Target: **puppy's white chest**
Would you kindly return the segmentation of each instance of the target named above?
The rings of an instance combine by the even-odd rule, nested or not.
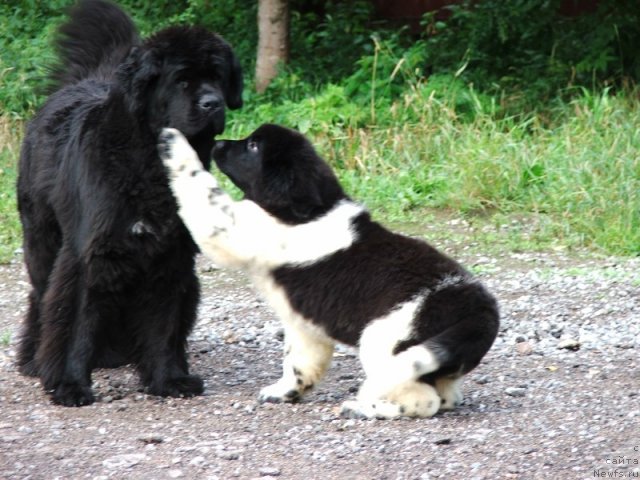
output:
[[[286,294],[285,290],[274,281],[270,273],[264,270],[250,272],[253,283],[283,323],[284,329],[291,329],[302,330],[326,340],[328,336],[323,328],[315,324],[310,320],[304,317],[301,313],[294,309]]]

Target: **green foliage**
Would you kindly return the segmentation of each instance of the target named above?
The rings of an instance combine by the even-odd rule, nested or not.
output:
[[[54,59],[49,44],[49,38],[64,2],[60,0],[48,2],[40,2],[35,0],[5,2],[0,4],[0,29],[3,33],[0,37],[0,82],[3,86],[0,90],[0,111],[10,114],[18,118],[24,117],[26,112],[32,111],[40,102],[36,92],[39,81],[46,72],[45,67]]]
[[[15,188],[16,178],[16,168],[18,153],[18,139],[21,133],[14,123],[9,121],[5,118],[0,117],[0,263],[3,263],[11,258],[14,252],[20,244],[21,231],[17,211],[17,201]]]
[[[14,0],[0,4],[0,30],[3,34],[0,38],[0,77],[3,87],[0,91],[0,110],[17,118],[26,118],[44,99],[39,93],[44,85],[47,69],[55,60],[52,44],[58,25],[65,20],[67,8],[73,4],[73,0],[56,0],[45,2],[34,0]],[[237,0],[221,0],[214,2],[206,0],[162,0],[151,2],[139,0],[120,0],[119,5],[133,16],[142,36],[147,36],[164,27],[175,24],[200,24],[220,33],[231,42],[240,57],[246,71],[251,72],[253,64],[247,65],[244,59],[255,59],[257,2],[241,2]]]
[[[264,121],[274,121],[306,130],[318,150],[336,170],[346,190],[384,219],[406,222],[420,222],[426,209],[434,208],[455,211],[474,218],[487,218],[490,229],[477,233],[477,240],[491,246],[508,244],[508,248],[547,248],[551,246],[586,247],[616,254],[640,255],[640,117],[634,92],[625,95],[593,94],[585,90],[571,102],[559,103],[550,113],[513,117],[497,117],[484,109],[481,100],[469,100],[478,106],[472,117],[456,113],[456,96],[446,97],[456,90],[444,81],[440,90],[429,84],[420,84],[395,101],[380,119],[387,124],[367,125],[368,111],[363,111],[345,97],[343,87],[334,85],[302,101],[258,104],[255,96],[243,110],[232,112],[225,137],[236,138],[243,136]],[[19,245],[19,229],[15,200],[15,169],[20,133],[8,122],[2,139],[3,149],[0,153],[0,261],[7,260]]]
[[[485,239],[508,238],[513,245],[524,245],[521,239],[528,235],[535,240],[525,246],[558,244],[593,248],[629,255],[640,255],[640,129],[636,91],[612,95],[607,89],[597,95],[586,89],[577,90],[569,102],[559,102],[540,113],[532,112],[509,116],[500,113],[494,98],[477,92],[454,77],[435,76],[426,81],[416,81],[395,99],[379,98],[376,120],[372,125],[367,93],[349,95],[341,85],[330,85],[313,95],[297,101],[272,98],[267,103],[252,95],[244,110],[232,114],[227,135],[233,138],[244,136],[262,122],[274,121],[296,127],[311,136],[319,151],[335,168],[347,191],[389,219],[408,221],[426,208],[451,209],[471,215],[480,214],[496,219],[496,230],[485,234]]]
[[[344,1],[334,0],[293,0],[291,4],[291,24],[290,41],[292,46],[291,53],[291,63],[302,79],[314,85],[338,81],[352,73],[354,66],[362,56],[374,53],[370,35],[375,32],[390,32],[389,27],[382,22],[373,20],[373,4],[367,0]]]
[[[632,87],[640,75],[636,47],[640,42],[640,23],[634,1],[601,0],[599,13],[572,18],[557,15],[559,0],[481,1],[460,4],[447,21],[436,21],[433,15],[424,18],[430,34],[416,40],[403,29],[392,30],[373,20],[369,1],[292,1],[292,60],[261,96],[251,89],[257,39],[257,1],[211,0],[122,0],[145,36],[173,23],[198,23],[221,33],[235,48],[246,72],[245,108],[229,112],[225,138],[239,138],[265,122],[281,123],[305,132],[335,169],[348,192],[386,219],[407,223],[424,218],[426,208],[453,211],[486,222],[477,237],[490,245],[506,242],[513,248],[539,248],[559,244],[571,247],[587,247],[620,254],[640,255],[640,122],[637,90]],[[22,122],[43,99],[35,93],[53,53],[49,43],[69,1],[14,0],[0,5],[1,50],[0,135],[0,261],[6,261],[21,242],[15,195],[16,162]]]
[[[265,98],[282,97],[296,101],[329,84],[342,86],[351,100],[369,110],[369,121],[378,121],[375,110],[384,110],[417,81],[455,81],[454,85],[461,96],[458,107],[471,113],[478,108],[472,102],[489,93],[493,98],[495,112],[512,113],[526,106],[538,108],[541,100],[553,99],[559,91],[573,93],[572,86],[598,87],[604,85],[618,86],[635,82],[640,78],[640,61],[636,53],[640,38],[640,11],[635,0],[599,0],[598,11],[575,16],[560,14],[561,0],[465,1],[449,7],[453,15],[445,21],[436,21],[435,13],[424,16],[424,36],[418,40],[405,29],[393,28],[374,17],[371,2],[367,0],[291,0],[291,63],[281,70],[287,79],[273,85]],[[11,0],[0,5],[0,49],[1,109],[22,119],[43,100],[37,93],[47,66],[54,60],[50,41],[72,0],[37,1],[33,0]],[[154,2],[139,0],[121,0],[120,5],[131,14],[144,36],[174,23],[201,24],[222,34],[234,47],[247,75],[247,85],[251,86],[257,45],[257,0],[161,0]],[[474,95],[467,95],[471,84]]]
[[[555,96],[558,90],[574,85],[593,87],[605,85],[619,85],[640,79],[640,62],[637,55],[637,46],[640,42],[640,11],[636,0],[599,0],[597,11],[570,17],[561,13],[561,0],[518,0],[507,2],[496,0],[465,0],[460,4],[449,7],[452,14],[447,22],[436,22],[433,14],[425,17],[425,25],[432,34],[426,37],[427,67],[434,72],[448,72],[459,70],[466,83],[471,82],[478,88],[485,91],[501,92],[505,89],[525,94],[530,102]]]

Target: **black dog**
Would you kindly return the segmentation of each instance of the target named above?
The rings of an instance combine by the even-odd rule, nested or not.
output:
[[[335,341],[358,346],[366,377],[356,400],[343,404],[344,414],[369,417],[430,416],[455,407],[462,399],[460,384],[463,376],[477,366],[496,338],[499,322],[497,302],[481,283],[456,262],[422,241],[391,232],[372,220],[367,210],[346,195],[332,171],[300,133],[278,126],[266,124],[242,141],[219,141],[212,152],[217,165],[245,194],[245,199],[236,203],[220,189],[214,177],[202,169],[194,150],[179,132],[167,128],[161,137],[162,153],[179,206],[179,213],[203,252],[219,263],[244,269],[281,319],[285,328],[285,353],[282,379],[260,391],[260,401],[295,402],[321,379],[331,360]]]
[[[70,21],[61,27],[57,45],[61,64],[52,72],[53,93],[28,126],[21,153],[18,183],[18,204],[24,232],[24,255],[32,286],[29,309],[20,340],[18,362],[21,373],[38,376],[55,403],[70,406],[92,404],[91,369],[135,363],[149,393],[165,396],[189,396],[203,393],[203,380],[189,373],[185,342],[194,322],[199,298],[199,284],[193,267],[197,247],[180,219],[157,150],[157,138],[162,126],[172,126],[184,132],[205,168],[209,168],[214,136],[224,131],[225,105],[233,110],[242,106],[242,72],[231,48],[221,37],[198,27],[171,27],[141,41],[130,18],[116,6],[103,0],[86,0],[70,11]]]

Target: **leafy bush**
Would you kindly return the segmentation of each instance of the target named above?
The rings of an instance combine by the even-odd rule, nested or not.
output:
[[[36,0],[26,0],[18,2],[6,2],[0,4],[0,29],[3,33],[0,37],[0,49],[3,53],[0,57],[0,81],[2,85],[0,92],[0,111],[18,118],[35,108],[41,102],[37,90],[39,80],[46,72],[46,67],[53,59],[53,53],[49,45],[49,38],[65,2],[61,0],[56,0],[49,2],[40,2]]]
[[[637,55],[637,46],[640,42],[640,10],[635,0],[599,0],[597,11],[569,17],[560,13],[561,0],[517,0],[506,2],[495,0],[464,0],[458,5],[449,6],[452,16],[445,22],[436,22],[433,14],[425,17],[425,27],[436,34],[425,36],[427,70],[435,72],[451,72],[459,70],[465,82],[472,82],[477,89],[497,93],[505,89],[523,93],[532,101],[553,97],[557,91],[573,85],[580,85],[592,88],[607,85],[619,85],[640,80],[640,60]]]
[[[276,122],[297,128],[311,137],[320,152],[335,168],[346,189],[386,218],[413,219],[427,207],[494,214],[496,218],[535,218],[540,242],[597,247],[615,253],[640,255],[640,194],[638,92],[633,86],[640,76],[636,47],[639,43],[640,20],[635,1],[600,0],[600,12],[575,18],[557,15],[559,0],[467,1],[452,9],[452,15],[445,23],[428,14],[423,25],[431,33],[415,39],[404,29],[391,30],[373,19],[369,1],[328,0],[292,0],[292,59],[263,95],[250,88],[257,42],[257,1],[210,0],[120,0],[121,5],[131,14],[144,36],[173,23],[200,23],[222,34],[233,45],[246,72],[245,108],[228,112],[227,138],[242,137],[264,122]],[[8,259],[19,243],[19,223],[15,209],[15,170],[22,120],[43,100],[36,92],[53,54],[50,41],[71,0],[11,0],[0,5],[1,50],[0,65],[0,128],[0,261]]]
[[[0,47],[3,53],[0,59],[0,77],[3,87],[0,91],[0,110],[17,118],[24,118],[44,101],[40,93],[48,67],[55,59],[52,43],[58,25],[66,19],[66,9],[75,2],[71,0],[54,0],[47,2],[35,0],[15,0],[0,3]],[[164,27],[174,24],[200,24],[219,32],[233,44],[246,70],[251,71],[251,65],[246,65],[244,58],[255,58],[257,2],[241,2],[237,0],[219,0],[215,2],[204,0],[161,0],[153,2],[145,2],[138,0],[122,0],[118,2],[133,18],[143,36],[147,36]]]

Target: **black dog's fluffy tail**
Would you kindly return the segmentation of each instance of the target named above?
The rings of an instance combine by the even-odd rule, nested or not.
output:
[[[132,47],[140,43],[138,32],[130,17],[116,5],[105,0],[82,0],[69,11],[69,21],[60,27],[56,44],[60,63],[51,69],[49,88],[53,91],[61,87],[92,76],[99,78],[109,78],[124,59]]]

